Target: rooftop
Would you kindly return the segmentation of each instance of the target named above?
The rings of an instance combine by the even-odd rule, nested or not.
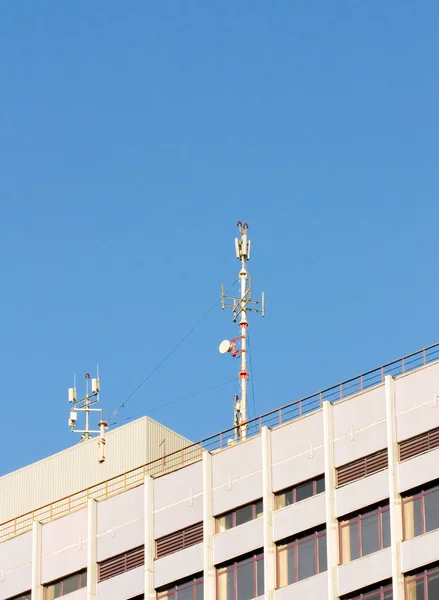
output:
[[[178,449],[145,462],[134,468],[123,471],[119,470],[117,475],[104,479],[100,479],[98,483],[84,487],[48,503],[43,506],[39,505],[31,510],[0,523],[0,542],[30,530],[35,519],[45,523],[85,507],[89,498],[101,500],[143,484],[144,478],[147,474],[153,477],[157,477],[201,460],[203,449],[212,452],[227,448],[235,432],[234,428],[221,432],[195,443],[191,443],[163,427],[162,429],[177,437],[175,443],[179,444]],[[332,403],[358,395],[375,387],[382,386],[386,375],[398,377],[423,368],[439,360],[439,343],[438,343],[398,359],[331,387],[290,403],[253,419],[248,424],[247,437],[253,437],[259,435],[263,426],[274,428],[320,410],[324,402],[328,401]],[[111,432],[109,436],[135,426],[146,417]],[[120,439],[121,445],[116,445],[117,454],[121,454],[124,437]],[[14,474],[0,478],[0,491],[2,482]],[[24,468],[28,470],[44,461]],[[44,460],[49,460],[59,455]]]

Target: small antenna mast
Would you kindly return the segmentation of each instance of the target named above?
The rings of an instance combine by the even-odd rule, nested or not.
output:
[[[222,309],[227,307],[233,309],[233,323],[239,318],[240,336],[229,341],[225,339],[219,346],[220,353],[224,354],[230,352],[233,357],[241,356],[241,365],[239,373],[241,393],[241,398],[235,394],[234,401],[234,417],[235,441],[246,439],[248,427],[247,406],[247,383],[249,376],[247,369],[247,347],[248,323],[247,312],[255,312],[265,316],[265,300],[263,292],[261,302],[252,300],[252,283],[246,268],[246,263],[250,258],[250,241],[247,237],[248,224],[240,221],[237,224],[241,235],[241,239],[235,238],[235,244],[236,258],[241,261],[241,268],[239,273],[240,287],[240,298],[225,295],[224,284],[222,288],[221,302]]]
[[[69,426],[72,432],[81,434],[80,442],[91,438],[91,434],[95,433],[100,434],[99,444],[100,448],[99,463],[105,460],[104,450],[105,442],[105,430],[108,426],[107,422],[103,421],[103,408],[91,408],[100,401],[100,384],[99,375],[95,378],[91,378],[89,373],[85,373],[86,387],[85,396],[77,401],[76,384],[76,375],[74,378],[74,387],[68,389],[68,400],[72,404],[69,421]],[[96,412],[100,414],[100,419],[98,424],[99,430],[90,429],[90,417],[92,412]],[[84,429],[77,429],[77,412],[84,412],[85,417]]]

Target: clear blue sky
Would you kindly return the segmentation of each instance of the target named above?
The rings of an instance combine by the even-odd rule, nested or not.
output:
[[[439,172],[438,167],[439,46],[437,42],[438,2],[283,1],[107,1],[15,1],[2,3],[0,11],[0,168],[1,364],[0,473],[5,473],[77,442],[68,429],[67,390],[76,371],[80,388],[85,373],[100,365],[103,404],[107,418],[210,307],[220,293],[220,285],[235,281],[238,268],[233,245],[237,219],[249,221],[253,255],[249,266],[256,296],[266,291],[267,318],[253,317],[250,326],[256,412],[265,412],[439,340],[438,321]],[[146,413],[195,441],[232,425],[234,383],[157,410],[151,409],[234,378],[239,365],[217,353],[218,342],[238,334],[230,315],[216,307],[119,413],[118,419]]]

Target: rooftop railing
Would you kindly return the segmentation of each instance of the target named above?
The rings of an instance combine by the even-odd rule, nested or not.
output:
[[[0,542],[4,541],[31,530],[33,521],[48,522],[85,507],[89,499],[102,500],[132,488],[142,485],[146,475],[157,477],[189,465],[202,459],[203,449],[211,452],[228,447],[235,436],[235,428],[231,428],[118,476],[105,481],[0,524]],[[319,410],[325,401],[334,403],[382,384],[387,374],[397,377],[425,366],[439,360],[439,343],[438,343],[331,387],[281,407],[248,421],[247,439],[259,435],[263,426],[273,428]]]

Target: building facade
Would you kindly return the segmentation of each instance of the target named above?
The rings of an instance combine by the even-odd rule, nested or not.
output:
[[[209,449],[209,441],[192,446],[188,454],[176,452],[142,471],[134,482],[114,491],[110,480],[105,495],[92,486],[78,507],[72,499],[70,509],[59,516],[56,510],[60,498],[53,498],[52,514],[26,521],[26,528],[11,530],[14,519],[0,526],[0,599],[50,600],[68,595],[70,600],[128,600],[141,598],[179,600],[247,600],[264,597],[274,600],[317,598],[323,600],[437,600],[439,591],[439,346],[396,362],[261,417],[250,424],[248,439],[236,444],[222,438],[222,448]]]

